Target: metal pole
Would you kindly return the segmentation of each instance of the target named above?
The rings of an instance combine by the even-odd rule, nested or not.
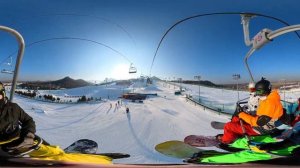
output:
[[[175,89],[175,77],[173,77],[174,79],[173,83],[174,87],[174,91]]]
[[[284,99],[285,102],[286,98],[285,100],[286,96],[285,98],[285,92],[286,88],[285,85],[286,85],[285,81],[287,80],[283,79],[282,78],[283,84],[283,89]]]
[[[180,91],[182,91],[182,87],[181,82],[182,84],[182,78],[178,78],[178,81],[180,85]]]
[[[105,79],[107,92],[107,97],[109,100],[109,91],[107,87],[107,83],[108,79],[106,77]]]
[[[240,78],[240,74],[233,74],[233,79],[237,81],[237,90],[238,100],[239,102],[239,92],[238,85],[238,81]]]
[[[238,88],[239,84],[237,79],[237,88],[238,100],[239,102],[239,86]]]
[[[18,75],[20,65],[22,61],[23,56],[25,48],[25,43],[23,38],[21,34],[15,30],[8,27],[2,26],[0,26],[0,30],[3,30],[15,36],[18,42],[19,46],[18,54],[15,67],[13,79],[12,84],[10,95],[10,101],[13,101],[13,98],[16,86]]]
[[[200,98],[200,82],[201,76],[200,75],[198,76],[194,76],[194,79],[198,79],[199,83],[198,82],[199,86],[199,104],[201,99]]]
[[[286,95],[285,97],[286,89],[286,81],[284,79],[284,101],[286,101]]]

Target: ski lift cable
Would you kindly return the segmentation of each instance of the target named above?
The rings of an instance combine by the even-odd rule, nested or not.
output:
[[[97,19],[102,20],[113,25],[114,25],[119,28],[124,32],[126,33],[124,34],[128,34],[127,35],[133,43],[136,48],[136,43],[134,39],[130,33],[122,26],[112,21],[105,18],[100,17],[93,15],[82,14],[68,13],[57,13],[55,14],[49,14],[51,15],[66,16],[73,16],[88,17],[96,18]],[[45,16],[47,16],[46,14]]]
[[[280,19],[275,17],[262,14],[257,13],[245,12],[221,12],[217,13],[209,13],[196,15],[182,19],[178,21],[174,24],[165,32],[160,41],[155,52],[150,68],[150,75],[148,76],[151,76],[151,74],[154,62],[161,44],[164,39],[169,32],[175,27],[181,23],[186,21],[192,19],[205,16],[220,15],[246,15],[259,16],[271,19],[278,21],[287,26],[291,26],[288,23]],[[295,33],[300,40],[300,34],[299,36],[298,32],[295,32]]]
[[[12,56],[11,55],[7,57],[0,62],[0,65],[7,64],[9,66],[13,65],[12,64]],[[9,62],[6,60],[10,59]],[[14,53],[15,53],[15,52],[14,51]]]
[[[50,38],[36,41],[29,44],[25,46],[27,48],[39,43],[48,42],[46,41],[61,40],[78,40],[90,42],[101,45],[105,47],[110,49],[121,56],[125,59],[130,63],[132,62],[125,56],[125,55],[113,48],[109,46],[102,43],[98,42],[97,41],[83,38],[73,37],[52,37],[54,38]],[[18,51],[15,51],[6,58],[5,57],[5,61],[7,59],[16,53]]]

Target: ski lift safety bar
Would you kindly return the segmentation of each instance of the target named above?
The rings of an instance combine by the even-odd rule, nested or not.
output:
[[[18,50],[18,54],[15,67],[13,79],[10,94],[10,101],[13,101],[13,98],[16,86],[18,75],[20,65],[22,61],[23,56],[25,48],[25,43],[23,38],[21,34],[15,30],[11,28],[4,26],[0,26],[0,30],[6,31],[7,32],[13,35],[17,39],[19,48]]]
[[[241,17],[243,28],[245,44],[248,46],[252,45],[251,49],[249,50],[244,59],[246,67],[251,78],[252,82],[254,82],[254,79],[248,64],[248,59],[254,52],[262,47],[270,41],[279,36],[287,33],[296,31],[300,30],[300,24],[288,26],[281,28],[277,30],[273,31],[269,29],[264,29],[262,30],[254,36],[253,40],[250,41],[249,34],[249,25],[250,19],[254,16],[250,15],[242,14]]]

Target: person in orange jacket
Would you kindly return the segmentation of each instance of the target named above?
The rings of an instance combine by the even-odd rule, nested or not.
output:
[[[283,109],[282,105],[280,101],[280,96],[277,90],[270,91],[272,90],[272,88],[271,83],[263,78],[258,82],[257,82],[255,87],[256,89],[256,95],[260,96],[260,102],[255,116],[250,115],[244,112],[239,112],[238,117],[247,123],[251,125],[254,129],[260,133],[266,134],[270,133],[276,128],[275,123],[275,122],[283,116]]]
[[[275,123],[278,119],[279,121],[283,115],[283,108],[280,101],[280,96],[277,90],[270,91],[272,90],[271,83],[263,78],[255,84],[256,95],[260,97],[260,102],[255,115],[251,115],[243,111],[242,108],[238,108],[234,116],[231,121],[225,124],[224,129],[224,134],[220,137],[218,137],[223,144],[227,144],[231,143],[238,138],[244,136],[245,134],[251,136],[266,134],[270,134],[276,131]]]

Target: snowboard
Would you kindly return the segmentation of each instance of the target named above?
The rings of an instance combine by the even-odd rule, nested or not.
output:
[[[96,153],[98,149],[98,145],[97,142],[93,141],[94,140],[85,139],[81,139],[76,141],[66,148],[63,150],[67,153],[77,153],[90,154],[94,154]]]
[[[207,147],[218,146],[219,142],[216,138],[215,136],[211,136],[197,135],[190,135],[184,138],[184,143],[185,143],[192,146],[199,147]]]
[[[160,153],[164,155],[176,158],[184,159],[186,158],[190,158],[196,153],[198,153],[203,150],[194,147],[189,145],[181,141],[173,140],[171,141],[167,141],[159,144],[155,146],[155,150]]]
[[[155,150],[163,155],[175,158],[183,159],[183,162],[195,164],[217,164],[221,165],[226,164],[238,164],[250,162],[255,163],[276,163],[276,164],[284,162],[291,160],[292,163],[287,163],[294,165],[294,164],[299,165],[299,162],[294,157],[288,156],[283,156],[275,155],[270,153],[262,152],[257,152],[247,149],[237,152],[224,152],[213,150],[208,150],[200,149],[196,147],[192,146],[180,141],[172,140],[174,141],[167,141],[159,144],[155,146]]]
[[[223,122],[213,121],[211,123],[212,128],[217,129],[224,129],[224,127],[226,123]]]
[[[97,142],[94,141],[89,139],[81,139],[76,141],[66,148],[63,150],[67,153],[81,153],[86,154],[103,155],[109,157],[113,159],[117,159],[126,158],[130,157],[130,155],[125,153],[96,153],[98,149],[98,145]]]
[[[160,153],[162,154],[170,157],[182,159],[189,160],[194,158],[203,157],[213,156],[222,154],[226,154],[229,152],[221,152],[213,150],[206,150],[200,149],[196,147],[189,145],[182,141],[173,140],[171,141],[167,141],[159,144],[155,146],[155,150]]]

